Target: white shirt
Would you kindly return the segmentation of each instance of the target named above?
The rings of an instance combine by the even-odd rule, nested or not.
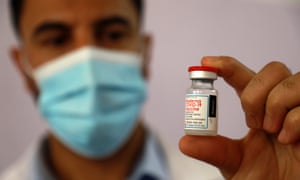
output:
[[[178,148],[173,148],[165,143],[159,143],[157,139],[150,132],[146,140],[144,151],[140,159],[137,163],[133,174],[128,177],[128,180],[140,180],[144,174],[150,175],[154,177],[158,180],[222,180],[224,179],[216,168],[203,162],[187,157],[180,152],[179,152]],[[35,142],[15,164],[10,167],[0,176],[0,180],[55,180],[54,176],[50,172],[42,160],[41,155],[45,140],[39,142]]]

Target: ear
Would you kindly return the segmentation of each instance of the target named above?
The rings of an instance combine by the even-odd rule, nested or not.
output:
[[[10,51],[10,55],[13,62],[13,63],[17,69],[20,73],[23,79],[25,80],[26,86],[25,88],[35,97],[33,98],[37,98],[38,94],[38,89],[33,79],[29,76],[27,71],[26,70],[23,61],[22,57],[23,58],[24,58],[22,52],[23,52],[22,49],[16,48],[18,47],[12,47]]]
[[[148,34],[144,34],[142,38],[143,38],[142,41],[143,45],[142,49],[143,55],[143,61],[144,59],[142,69],[143,75],[146,80],[148,80],[150,75],[150,65],[152,50],[152,36]]]
[[[10,51],[10,55],[14,65],[15,65],[19,72],[23,75],[25,75],[25,70],[22,65],[21,60],[21,50],[15,47],[12,47]]]

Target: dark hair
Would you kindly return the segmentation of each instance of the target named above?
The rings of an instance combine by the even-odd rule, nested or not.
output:
[[[16,33],[19,34],[20,32],[20,22],[22,11],[24,5],[24,1],[26,0],[10,0],[10,11],[12,22],[13,27]],[[140,22],[142,21],[144,8],[144,0],[132,0],[137,11],[138,17]]]

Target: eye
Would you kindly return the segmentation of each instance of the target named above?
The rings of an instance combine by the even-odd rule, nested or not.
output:
[[[126,31],[122,30],[107,30],[109,31],[105,31],[101,33],[99,37],[99,41],[102,43],[121,43],[125,38],[126,40],[127,35]]]
[[[49,30],[45,32],[38,36],[37,41],[40,46],[46,48],[60,48],[66,45],[70,42],[71,38],[71,34],[67,32],[63,31],[55,30]]]
[[[96,32],[97,41],[101,44],[105,46],[109,46],[120,45],[127,41],[128,37],[129,39],[130,34],[129,30],[123,26],[117,25],[112,25],[109,27],[107,27],[100,30]]]
[[[62,35],[62,34],[60,35],[50,36],[44,39],[42,44],[46,46],[49,46],[58,47],[62,46],[67,43],[68,37],[67,35]]]
[[[111,31],[113,32],[108,32],[106,36],[108,36],[106,38],[111,41],[117,41],[125,37],[125,33],[120,31]]]

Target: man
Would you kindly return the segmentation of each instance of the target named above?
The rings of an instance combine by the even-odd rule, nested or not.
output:
[[[26,79],[29,89],[38,100],[38,105],[51,130],[47,139],[42,142],[41,155],[37,157],[38,163],[32,171],[34,175],[26,178],[51,179],[170,179],[163,155],[151,133],[144,128],[140,121],[135,121],[138,117],[139,108],[144,100],[145,92],[143,82],[139,76],[139,66],[143,70],[143,74],[147,79],[147,54],[150,43],[150,38],[139,34],[139,19],[133,1],[85,0],[46,0],[42,1],[24,0],[19,23],[16,23],[22,43],[22,48],[14,49],[12,53],[18,67]],[[240,97],[245,112],[248,125],[251,129],[248,135],[244,139],[237,141],[218,136],[214,137],[202,137],[184,136],[180,143],[181,150],[188,155],[218,166],[226,179],[296,179],[300,177],[298,173],[300,155],[299,139],[300,133],[297,129],[300,123],[299,114],[299,99],[296,93],[299,89],[299,74],[293,75],[283,64],[276,62],[270,63],[262,70],[256,74],[232,58],[226,57],[204,57],[202,64],[216,67],[220,69],[220,74],[230,85],[234,87]],[[178,161],[182,166],[182,170],[192,173],[196,169],[191,169],[182,161]],[[138,54],[144,53],[144,60],[141,67]],[[199,166],[197,170],[200,174],[197,178],[206,171]],[[25,179],[22,173],[19,179]],[[180,179],[192,179],[187,176]],[[11,173],[10,177],[18,175]],[[115,116],[120,112],[122,116]],[[153,152],[152,156],[146,152]],[[98,104],[103,101],[107,104]]]
[[[2,179],[21,179],[36,180],[65,179],[80,180],[109,179],[151,180],[181,178],[177,175],[171,175],[167,161],[170,152],[165,152],[156,138],[141,122],[140,111],[146,95],[145,81],[148,77],[148,55],[150,47],[150,37],[141,32],[143,4],[142,0],[46,0],[42,1],[32,0],[11,0],[11,8],[14,26],[20,41],[20,47],[12,49],[11,53],[17,67],[23,76],[29,90],[37,101],[38,108],[49,126],[49,134],[22,159],[4,175]],[[215,169],[207,168],[203,173],[214,172],[213,176],[217,176]],[[184,166],[184,161],[180,160],[180,163],[172,163]],[[191,172],[186,172],[191,176]],[[174,171],[178,172],[175,167]]]

